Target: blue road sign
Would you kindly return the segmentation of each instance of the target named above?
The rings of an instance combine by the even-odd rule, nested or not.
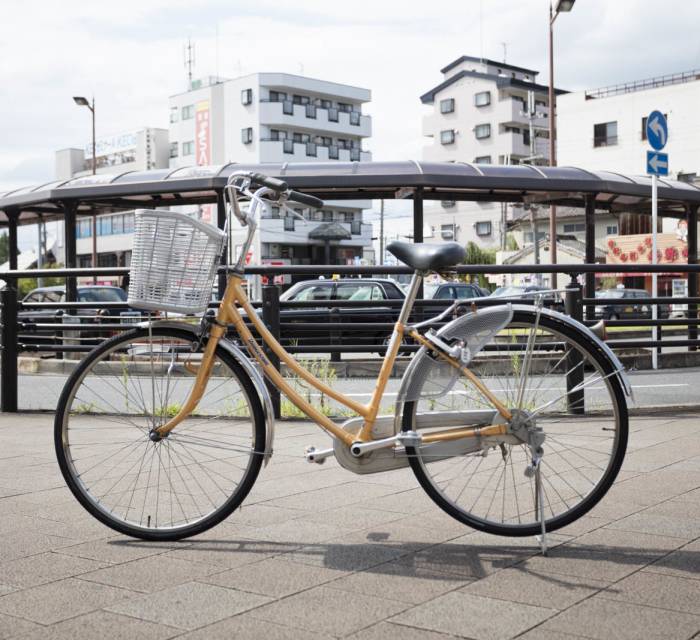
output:
[[[646,173],[652,175],[667,176],[669,172],[668,167],[668,154],[656,152],[657,151],[647,151],[647,162]]]
[[[646,133],[648,141],[651,147],[657,151],[662,150],[666,145],[668,138],[668,130],[667,121],[664,115],[659,110],[654,110],[648,116],[646,124]]]

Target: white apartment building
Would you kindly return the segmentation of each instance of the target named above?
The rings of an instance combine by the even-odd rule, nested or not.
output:
[[[646,150],[651,148],[646,139],[646,117],[654,109],[666,114],[669,129],[668,142],[664,150],[669,156],[670,176],[682,180],[695,180],[700,173],[700,128],[697,124],[700,101],[700,70],[616,85],[592,91],[572,92],[557,99],[557,149],[558,163],[594,169],[610,170],[628,174],[643,175],[646,170]]]
[[[240,164],[345,161],[370,161],[372,155],[363,149],[363,141],[371,136],[371,118],[362,113],[362,106],[372,98],[369,90],[332,82],[282,73],[256,73],[238,78],[223,80],[208,78],[192,82],[190,90],[170,97],[170,167],[236,162]],[[308,213],[308,223],[283,217],[273,208],[261,222],[250,258],[252,262],[283,264],[325,264],[325,242],[308,237],[310,233],[325,229],[339,233],[337,225],[348,234],[346,238],[332,240],[331,264],[352,264],[362,260],[373,260],[371,225],[362,222],[362,210],[372,204],[368,201],[331,202],[323,211]],[[212,220],[213,209],[204,207],[201,213],[204,220]]]
[[[147,127],[111,136],[96,138],[96,173],[108,175],[165,168],[169,166],[168,129]],[[97,259],[99,267],[129,266],[130,262],[134,222],[133,213],[117,213],[110,215],[101,215],[96,219],[97,239]],[[55,152],[55,167],[56,179],[67,180],[92,174],[92,144],[88,143],[82,148],[69,148]],[[76,233],[77,262],[79,267],[92,267],[92,217],[78,217]],[[63,239],[63,224],[58,222],[57,236]],[[102,283],[116,283],[119,278],[107,277]],[[61,240],[59,254],[64,250]],[[62,254],[57,259],[63,260]]]
[[[423,134],[429,138],[429,144],[424,148],[423,157],[424,161],[460,162],[492,164],[546,163],[548,156],[547,130],[548,126],[547,87],[536,82],[537,71],[491,60],[469,56],[462,56],[442,69],[443,81],[420,97],[421,101],[433,109],[423,118]],[[504,214],[500,203],[476,203],[444,201],[430,205],[426,203],[425,220],[434,232],[425,241],[455,240],[463,244],[473,241],[482,246],[497,247],[505,230]]]

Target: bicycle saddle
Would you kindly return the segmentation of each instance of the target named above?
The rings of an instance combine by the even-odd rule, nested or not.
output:
[[[438,244],[420,243],[410,243],[395,241],[387,245],[387,250],[399,260],[417,271],[438,271],[462,263],[466,257],[466,250],[459,243],[451,242]]]

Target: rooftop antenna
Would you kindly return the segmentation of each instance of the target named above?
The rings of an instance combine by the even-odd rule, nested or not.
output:
[[[483,60],[483,0],[480,0],[479,5],[479,18],[480,40],[480,60]]]
[[[216,25],[215,38],[215,55],[216,53],[215,61],[216,83],[220,82],[219,67],[219,50],[220,52],[219,43],[219,24],[217,21]]]
[[[190,89],[192,85],[193,75],[193,69],[195,61],[195,49],[194,45],[189,37],[187,43],[184,47],[184,65],[187,70],[188,85],[188,89]]]
[[[505,42],[501,42],[501,44],[503,48],[503,64],[506,64],[507,52],[507,43]]]

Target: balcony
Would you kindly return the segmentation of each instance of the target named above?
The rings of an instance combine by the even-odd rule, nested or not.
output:
[[[505,125],[520,126],[529,122],[527,115],[521,113],[526,110],[526,106],[522,101],[513,99],[511,96],[498,101],[496,105],[496,115],[499,124]],[[539,117],[534,119],[533,123],[536,128],[548,128],[548,117],[549,109],[545,106],[539,105],[535,108],[537,112],[543,114],[543,117]]]
[[[499,141],[506,141],[510,149],[509,154],[522,157],[529,157],[531,153],[529,144],[525,144],[522,133],[507,132],[499,134]],[[535,154],[548,159],[549,149],[548,139],[535,137]]]
[[[312,142],[308,143],[295,142],[291,140],[280,140],[260,139],[260,162],[301,162],[324,161],[359,161],[363,162],[371,161],[372,157],[371,153],[357,149],[341,149],[336,146],[326,147]]]
[[[259,107],[261,125],[265,125],[318,130],[339,135],[345,135],[361,137],[371,137],[371,118],[358,112],[342,112],[335,109],[327,109],[312,105],[304,105],[294,104],[290,101],[278,102],[269,102],[261,101]]]
[[[288,217],[284,218],[261,218],[260,223],[260,238],[262,243],[289,244],[309,244],[308,233],[324,222],[312,221],[302,222],[294,218]],[[355,221],[351,223],[340,222],[338,223],[352,235],[351,239],[338,241],[339,246],[370,246],[372,241],[372,224],[359,221]],[[290,242],[290,231],[294,232],[294,241]]]

